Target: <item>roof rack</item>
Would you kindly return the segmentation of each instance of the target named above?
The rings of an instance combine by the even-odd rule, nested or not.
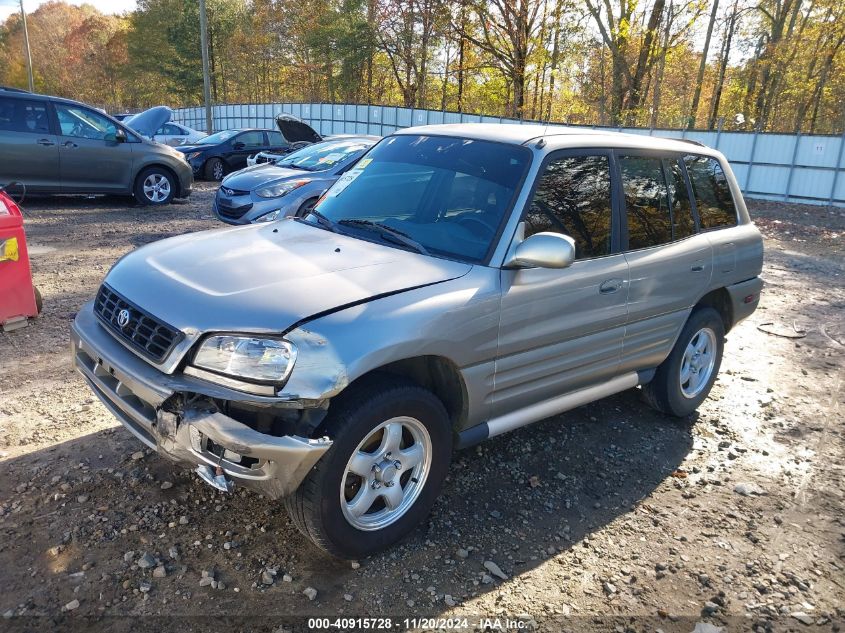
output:
[[[9,92],[14,92],[31,94],[30,91],[24,89],[13,87],[0,85],[0,90],[6,91]]]
[[[696,145],[697,146],[703,147],[707,147],[705,144],[699,141],[691,139],[686,138],[682,138],[670,137],[671,139]]]

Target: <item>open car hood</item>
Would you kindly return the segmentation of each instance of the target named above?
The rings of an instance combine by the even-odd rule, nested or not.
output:
[[[315,143],[324,140],[322,136],[318,133],[308,124],[293,115],[286,113],[282,113],[276,116],[276,123],[278,128],[285,139],[290,143],[302,142]]]
[[[127,118],[123,120],[123,124],[146,137],[151,137],[165,124],[171,120],[173,112],[169,107],[163,106],[156,106]]]

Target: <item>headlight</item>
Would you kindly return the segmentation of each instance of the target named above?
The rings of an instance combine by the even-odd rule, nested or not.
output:
[[[283,196],[300,187],[310,182],[310,179],[299,179],[301,180],[286,181],[258,189],[255,193],[262,198],[274,198]]]
[[[278,218],[281,213],[281,209],[276,209],[253,220],[253,223],[265,223],[274,221]]]
[[[279,339],[259,338],[247,336],[215,335],[206,339],[194,356],[193,363],[197,367],[247,380],[268,383],[281,383],[289,376],[296,358],[296,348],[289,342]]]
[[[200,151],[195,151],[197,152],[192,152],[188,154],[187,153],[186,160],[192,160],[200,156],[202,152]]]

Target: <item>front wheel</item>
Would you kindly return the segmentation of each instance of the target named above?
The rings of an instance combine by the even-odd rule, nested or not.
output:
[[[142,205],[162,205],[170,203],[174,198],[177,187],[175,178],[169,171],[156,167],[146,169],[139,174],[135,182],[134,197]]]
[[[204,175],[206,180],[213,181],[221,181],[225,174],[225,166],[222,160],[218,158],[211,158],[206,163],[204,167]]]
[[[650,405],[662,412],[678,417],[684,417],[694,412],[709,394],[718,373],[723,353],[725,332],[721,315],[712,307],[700,307],[693,310],[668,358],[659,366],[651,382],[643,386],[643,392]]]
[[[332,402],[327,420],[322,430],[334,443],[292,496],[286,498],[286,507],[296,527],[321,549],[341,558],[359,558],[368,556],[386,548],[406,535],[427,516],[445,479],[451,458],[452,438],[449,418],[441,402],[430,392],[412,383],[386,375],[355,386]]]

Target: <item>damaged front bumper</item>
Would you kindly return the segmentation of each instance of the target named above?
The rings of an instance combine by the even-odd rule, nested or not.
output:
[[[97,321],[89,303],[78,314],[72,327],[72,351],[75,365],[95,393],[124,426],[147,446],[178,463],[195,468],[207,483],[223,489],[232,483],[253,489],[271,498],[280,498],[293,492],[332,443],[326,438],[312,439],[295,435],[273,435],[260,432],[220,411],[217,402],[245,402],[263,407],[283,406],[290,409],[296,403],[243,393],[188,376],[165,374],[138,357],[113,338]]]

